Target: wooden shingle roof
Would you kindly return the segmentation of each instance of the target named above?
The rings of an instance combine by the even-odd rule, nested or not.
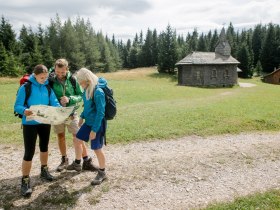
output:
[[[192,52],[184,58],[175,64],[176,65],[190,65],[197,64],[195,65],[214,64],[237,64],[241,63],[231,56],[224,56],[217,53],[211,52]]]

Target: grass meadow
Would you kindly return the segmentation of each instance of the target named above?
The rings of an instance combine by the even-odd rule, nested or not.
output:
[[[195,135],[204,136],[221,134],[262,131],[272,132],[279,131],[280,123],[280,86],[262,83],[259,78],[247,79],[239,79],[239,83],[251,83],[257,85],[253,87],[241,87],[237,85],[231,88],[202,88],[182,86],[178,86],[176,76],[158,74],[156,68],[145,68],[126,71],[126,70],[113,73],[101,74],[97,76],[103,76],[108,80],[109,84],[114,90],[115,97],[117,101],[118,113],[115,119],[108,122],[107,143],[112,144],[121,143],[121,144],[139,141],[151,141],[155,139],[160,139],[165,140],[190,135]],[[19,84],[19,78],[0,78],[0,142],[6,144],[22,144],[21,120],[13,116],[13,106]],[[209,209],[277,209],[280,205],[280,200],[279,191],[273,191],[239,199],[229,204],[219,204],[214,206],[210,206]],[[52,133],[51,141],[56,143],[56,136]],[[73,143],[68,140],[69,146]]]
[[[232,88],[202,88],[182,86],[177,86],[177,78],[174,76],[158,74],[155,68],[145,68],[126,71],[122,71],[106,74],[99,74],[99,76],[103,76],[108,80],[109,84],[114,90],[115,97],[117,101],[118,112],[116,118],[108,122],[107,140],[109,144],[122,143],[126,143],[138,141],[149,141],[155,139],[167,139],[180,137],[188,135],[198,135],[202,136],[219,134],[261,131],[278,131],[280,124],[280,99],[279,94],[280,90],[280,86],[262,83],[259,78],[247,80],[239,79],[239,82],[256,84],[256,86],[247,88],[236,86]],[[17,143],[22,141],[20,119],[13,116],[13,105],[19,84],[19,79],[0,78],[0,117],[1,131],[0,138],[2,143]],[[52,141],[57,140],[52,134]]]

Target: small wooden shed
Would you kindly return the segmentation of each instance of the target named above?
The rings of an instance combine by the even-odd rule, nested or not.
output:
[[[181,85],[193,86],[210,87],[224,87],[236,85],[238,77],[237,70],[237,66],[239,63],[236,59],[231,56],[231,47],[226,39],[225,32],[224,28],[223,28],[220,35],[219,40],[214,52],[193,52],[188,55],[184,58],[175,64],[178,68],[178,84]]]
[[[264,76],[263,77],[262,81],[268,83],[274,84],[278,84],[279,86],[280,82],[280,68],[278,69],[276,69],[272,72]]]

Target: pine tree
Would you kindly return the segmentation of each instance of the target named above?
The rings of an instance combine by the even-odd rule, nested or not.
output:
[[[10,52],[14,52],[15,51],[16,43],[16,35],[14,31],[12,30],[12,26],[2,15],[0,26],[0,43],[1,41],[4,47],[5,47],[6,51]]]
[[[263,45],[261,52],[260,60],[262,64],[263,71],[269,73],[273,71],[274,71],[274,69],[278,67],[279,63],[277,63],[277,61],[275,57],[277,54],[277,47],[278,49],[277,43],[274,25],[271,22],[268,27],[267,31]]]
[[[259,60],[258,59],[256,66],[254,70],[255,76],[261,76],[261,75],[263,72],[261,64]]]
[[[207,52],[207,48],[204,35],[203,32],[199,37],[198,41],[197,50],[198,51],[203,52]]]
[[[162,73],[169,73],[171,74],[175,72],[175,64],[177,61],[178,57],[177,52],[177,48],[176,33],[173,31],[172,30],[170,25],[168,25],[165,32],[164,32],[160,34],[159,43],[159,50],[158,67],[158,71]]]
[[[219,39],[218,33],[216,29],[215,29],[212,37],[211,37],[209,49],[210,52],[215,52],[215,49]]]
[[[253,65],[256,66],[257,62],[259,62],[260,56],[260,54],[262,46],[263,37],[264,37],[261,24],[258,24],[255,28],[253,32],[252,41],[252,48],[254,57],[254,61]]]
[[[252,71],[250,65],[250,57],[248,48],[246,44],[247,43],[243,43],[238,53],[237,60],[241,63],[238,65],[241,70],[242,70],[241,77],[246,78],[251,78],[252,76]]]
[[[4,46],[2,42],[0,42],[0,62],[1,60],[0,65],[0,76],[7,76],[7,73],[9,68],[8,63],[9,65],[8,56],[8,55]]]
[[[152,50],[153,43],[153,39],[152,32],[149,28],[146,34],[146,37],[142,48],[143,62],[143,66],[152,66],[156,64],[154,63],[153,62],[153,48]]]
[[[74,71],[81,68],[81,67],[85,66],[85,56],[83,52],[81,52],[81,47],[78,35],[70,19],[68,17],[67,21],[65,21],[60,33],[61,37],[61,52],[62,57],[64,57],[68,60],[71,72],[72,71]]]

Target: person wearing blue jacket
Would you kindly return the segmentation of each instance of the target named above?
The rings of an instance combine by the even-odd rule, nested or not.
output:
[[[84,90],[83,97],[84,107],[82,112],[80,116],[79,124],[80,128],[76,135],[75,148],[75,160],[72,164],[67,167],[68,170],[75,170],[79,165],[81,161],[82,153],[82,145],[83,141],[88,142],[90,139],[91,145],[91,149],[94,150],[96,156],[97,156],[99,167],[97,175],[91,183],[93,185],[98,185],[108,178],[105,172],[105,155],[103,151],[104,139],[105,136],[107,123],[105,117],[105,107],[106,103],[105,98],[105,94],[101,88],[107,86],[107,81],[103,78],[99,78],[93,73],[89,70],[85,68],[81,68],[76,74],[76,77],[80,85]]]
[[[24,155],[22,163],[22,172],[21,193],[23,196],[28,197],[32,195],[32,189],[30,185],[30,174],[32,163],[32,161],[35,151],[37,135],[39,136],[40,158],[41,164],[41,172],[40,177],[45,180],[51,181],[55,178],[49,173],[47,164],[48,162],[48,148],[51,126],[52,125],[46,124],[42,124],[34,120],[27,121],[25,117],[33,114],[29,107],[32,105],[47,105],[59,107],[61,106],[58,101],[53,91],[47,87],[48,83],[48,70],[45,66],[40,64],[35,67],[32,74],[29,79],[31,83],[31,92],[26,104],[25,103],[25,98],[26,94],[24,85],[21,86],[18,92],[14,106],[14,110],[18,113],[22,115],[22,122],[24,145]],[[49,96],[49,89],[51,92]]]

